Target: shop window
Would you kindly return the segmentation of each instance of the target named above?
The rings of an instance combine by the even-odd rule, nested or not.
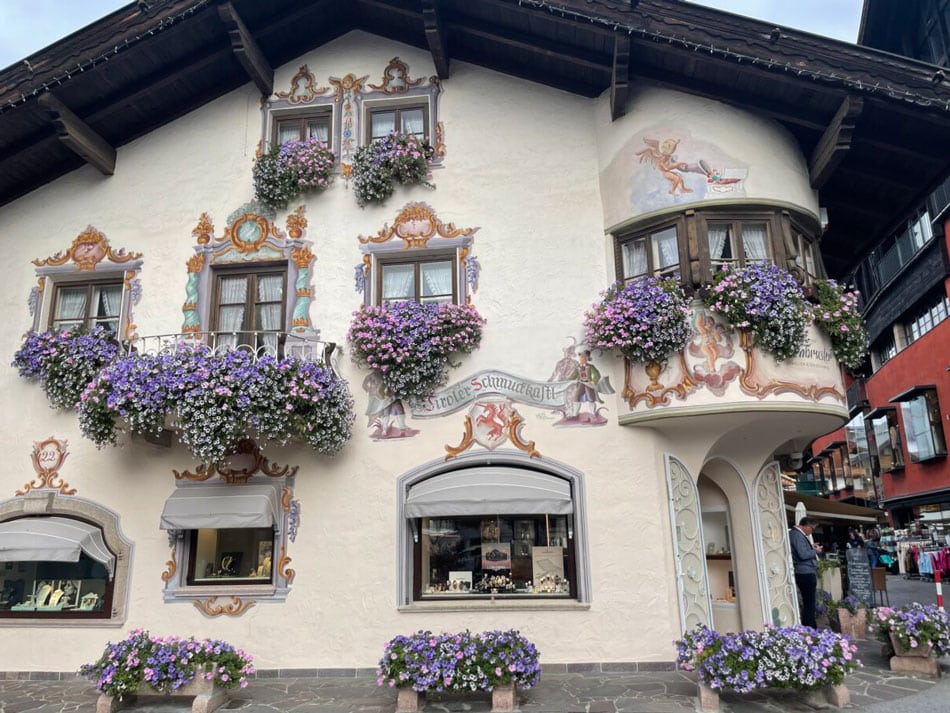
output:
[[[252,481],[245,483],[187,484],[179,486],[166,501],[161,518],[161,527],[169,532],[173,545],[173,568],[166,580],[166,601],[185,600],[199,592],[203,594],[232,594],[246,590],[262,598],[285,598],[292,573],[279,571],[280,555],[286,551],[288,530],[292,528],[290,507],[292,486],[277,482]]]
[[[0,523],[0,617],[81,618],[108,618],[112,603],[115,560],[115,554],[106,547],[101,529],[93,525],[70,517],[23,517]]]
[[[251,268],[214,270],[215,287],[211,329],[217,333],[217,344],[231,347],[248,346],[255,351],[262,350],[276,354],[278,350],[278,333],[284,329],[284,314],[286,271],[284,266]]]
[[[946,444],[943,430],[941,413],[935,385],[917,386],[895,397],[890,401],[900,403],[901,413],[904,429],[908,456],[911,462],[923,462],[936,458],[946,456]]]
[[[331,130],[332,118],[331,111],[327,108],[308,112],[276,113],[273,117],[273,134],[271,139],[275,145],[281,145],[289,141],[297,140],[301,141],[314,138],[332,148],[332,134]]]
[[[938,324],[947,319],[950,308],[950,303],[941,286],[940,290],[924,299],[909,321],[905,323],[906,340],[908,345],[918,340],[925,334],[935,328]]]
[[[619,240],[619,255],[618,266],[620,270],[617,278],[625,282],[644,276],[672,277],[679,273],[681,260],[677,225],[669,225]]]
[[[892,408],[880,408],[874,410],[865,417],[870,451],[877,460],[879,472],[892,472],[904,468],[903,452],[896,409]]]
[[[411,134],[421,139],[429,137],[428,126],[428,103],[422,103],[399,106],[382,106],[368,110],[367,142],[383,138],[396,131],[406,134]]]
[[[768,223],[764,221],[725,221],[708,220],[707,225],[707,232],[710,260],[714,272],[727,265],[742,266],[754,263],[771,262],[771,257]]]
[[[122,303],[123,285],[121,279],[113,282],[64,283],[56,285],[53,306],[50,312],[50,328],[54,330],[73,328],[83,328],[90,329],[99,325],[114,333],[118,333]]]
[[[406,591],[399,597],[407,603],[449,599],[472,601],[497,599],[588,600],[587,566],[583,557],[582,508],[577,496],[578,481],[522,467],[489,466],[464,467],[409,484],[402,506],[412,541],[406,568]]]
[[[458,293],[456,264],[453,253],[439,255],[420,255],[409,259],[379,260],[377,273],[379,282],[377,288],[380,304],[408,300],[412,300],[422,303],[457,302]]]

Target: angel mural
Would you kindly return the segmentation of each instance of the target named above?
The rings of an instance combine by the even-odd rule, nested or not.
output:
[[[716,192],[730,192],[739,187],[743,179],[740,175],[726,176],[723,170],[714,168],[706,161],[701,159],[694,163],[681,162],[675,153],[681,140],[670,138],[662,140],[651,138],[642,138],[647,147],[636,152],[640,163],[648,163],[655,167],[670,184],[669,195],[693,193],[693,189],[688,187],[685,182],[685,174],[698,174],[705,177],[707,188]]]

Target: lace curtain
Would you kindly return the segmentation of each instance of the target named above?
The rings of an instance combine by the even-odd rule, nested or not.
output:
[[[439,262],[422,265],[422,301],[444,301],[452,297],[452,262]]]
[[[239,332],[243,329],[245,322],[245,306],[247,294],[247,277],[242,276],[238,277],[225,277],[220,280],[220,303],[217,328],[217,332]],[[232,347],[238,346],[239,334],[218,334],[217,344]]]
[[[646,274],[648,268],[645,241],[644,239],[625,242],[622,247],[623,274],[625,278],[631,278],[640,276]]]
[[[414,296],[414,265],[384,265],[382,276],[382,302],[412,299]]]
[[[767,241],[767,228],[765,224],[749,224],[747,223],[742,225],[742,236],[743,248],[746,262],[756,262],[767,261],[769,257]]]
[[[70,321],[70,323],[77,322],[81,324],[85,317],[86,309],[86,287],[78,289],[74,288],[72,289],[66,288],[60,289],[57,295],[57,304],[55,321],[58,323]],[[59,327],[70,326],[66,324],[58,324]]]
[[[259,276],[257,282],[258,302],[264,304],[258,304],[257,329],[265,331],[280,331],[283,299],[283,275],[265,275]],[[278,334],[262,334],[258,336],[259,342],[256,346],[262,346],[276,354],[278,343]]]
[[[417,109],[413,110],[404,110],[401,114],[402,132],[408,134],[422,135],[425,133],[424,120],[424,116],[422,110]]]

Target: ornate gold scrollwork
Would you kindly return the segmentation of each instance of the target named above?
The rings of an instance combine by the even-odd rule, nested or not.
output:
[[[666,386],[658,382],[658,378],[662,370],[662,365],[657,362],[651,362],[644,367],[650,382],[643,391],[639,392],[631,386],[629,377],[630,371],[630,363],[625,358],[625,384],[622,397],[626,399],[631,409],[641,401],[645,401],[648,408],[652,408],[658,405],[666,405],[670,403],[670,397],[675,396],[682,400],[696,389],[696,384],[690,376],[684,355],[680,352],[679,359],[682,378],[680,382],[671,386]]]
[[[200,273],[204,267],[205,261],[204,254],[198,253],[187,259],[187,269],[188,273]]]
[[[434,210],[424,202],[409,202],[397,215],[391,228],[387,223],[374,237],[357,236],[361,244],[373,243],[377,244],[387,242],[395,236],[404,241],[406,249],[416,247],[426,247],[429,240],[437,235],[445,239],[469,236],[475,233],[479,228],[457,228],[453,223],[443,223],[437,216]]]
[[[817,401],[826,396],[831,396],[843,403],[847,398],[835,387],[812,385],[806,385],[774,379],[770,379],[765,383],[758,383],[753,377],[755,370],[754,340],[752,334],[747,330],[740,330],[740,346],[745,354],[745,368],[739,378],[739,385],[744,393],[761,399],[771,394],[793,393],[805,399]]]
[[[51,437],[43,441],[34,443],[31,458],[37,477],[31,481],[25,483],[22,489],[14,491],[17,496],[22,496],[31,491],[42,488],[58,490],[61,495],[72,495],[77,492],[75,488],[71,488],[68,483],[60,477],[58,471],[68,455],[66,448],[68,444],[66,440],[58,440]]]
[[[239,616],[257,603],[253,600],[243,600],[242,598],[234,596],[230,597],[231,602],[224,605],[217,604],[218,597],[214,596],[203,600],[193,600],[194,606],[207,616],[214,617],[222,615],[235,616]]]
[[[245,483],[253,476],[259,473],[269,477],[295,477],[300,466],[282,466],[271,462],[263,456],[259,447],[252,439],[246,438],[239,441],[231,455],[247,456],[251,457],[251,465],[240,468],[231,468],[225,463],[209,465],[205,463],[200,464],[193,472],[172,470],[176,480],[205,481],[217,475],[230,484],[239,483]]]
[[[305,206],[301,205],[293,212],[287,216],[286,223],[288,232],[291,238],[298,239],[302,237],[304,230],[308,227],[308,222],[305,216]]]
[[[280,556],[278,562],[278,573],[280,577],[284,578],[288,586],[292,583],[295,577],[295,570],[285,566],[292,561],[292,558],[286,555],[285,547],[281,545]]]
[[[161,577],[162,581],[167,582],[174,576],[177,570],[175,554],[176,551],[174,547],[171,550],[170,558],[166,563],[166,570],[162,572]]]
[[[303,269],[308,267],[313,260],[314,256],[313,252],[308,248],[304,247],[302,248],[293,248],[290,254],[293,262],[298,269]]]
[[[200,216],[196,228],[192,231],[192,235],[197,239],[197,244],[207,244],[214,238],[214,227],[208,213],[204,212]]]
[[[276,92],[275,96],[286,100],[293,104],[309,102],[314,98],[319,95],[325,94],[329,91],[329,87],[317,87],[315,77],[309,70],[308,65],[305,64],[300,67],[298,71],[291,80],[289,92]]]
[[[535,440],[525,441],[521,439],[520,429],[524,421],[523,417],[512,407],[508,427],[508,436],[512,443],[519,449],[528,453],[529,457],[534,458],[541,458],[541,453],[535,449]]]
[[[444,124],[441,120],[436,123],[435,136],[435,143],[433,148],[436,156],[443,158],[446,154],[446,147],[444,141]]]
[[[75,238],[70,248],[63,252],[59,252],[45,259],[37,258],[32,261],[37,267],[62,265],[72,260],[79,271],[92,270],[105,258],[114,263],[125,263],[142,257],[142,253],[128,253],[123,249],[113,250],[104,234],[90,225]]]
[[[397,57],[393,57],[390,61],[386,68],[384,69],[381,84],[377,85],[369,84],[369,88],[382,91],[388,94],[404,93],[410,88],[418,85],[422,83],[424,79],[420,78],[414,80],[410,79],[409,74],[408,65]]]

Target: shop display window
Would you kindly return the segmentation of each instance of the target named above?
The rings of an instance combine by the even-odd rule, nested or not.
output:
[[[947,455],[946,446],[942,423],[942,418],[936,388],[932,386],[917,386],[894,398],[891,402],[899,402],[905,433],[908,456],[912,462],[922,462]]]
[[[419,518],[421,536],[417,545],[419,598],[508,596],[515,597],[575,597],[573,540],[569,537],[569,517],[561,515],[483,516],[444,518]]]
[[[190,548],[188,584],[258,583],[271,581],[273,570],[274,532],[273,528],[200,529],[187,531],[187,536]]]
[[[51,615],[61,617],[101,617],[107,599],[111,594],[111,584],[106,566],[82,554],[77,562],[42,561],[0,562],[0,617],[15,616],[27,611],[30,617]]]
[[[904,468],[903,452],[896,410],[892,408],[875,410],[866,417],[867,431],[871,453],[877,457],[879,472],[890,472]]]

